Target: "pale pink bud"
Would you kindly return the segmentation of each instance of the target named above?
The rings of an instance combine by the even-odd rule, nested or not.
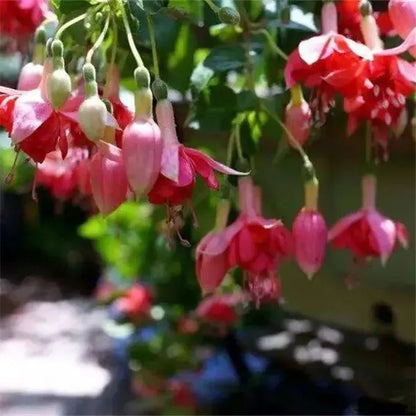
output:
[[[295,258],[297,263],[303,272],[310,278],[320,269],[324,261],[327,241],[327,228],[325,220],[317,208],[318,190],[318,184],[317,180],[310,180],[305,185],[305,206],[298,214],[294,222],[292,232]]]
[[[337,10],[334,2],[325,2],[322,7],[321,14],[321,28],[322,34],[326,34],[330,32],[338,33]]]
[[[302,146],[308,139],[310,132],[312,117],[312,112],[307,102],[303,98],[301,91],[292,91],[292,98],[286,108],[285,115],[285,123],[287,128],[295,140]],[[289,144],[293,147],[295,147],[292,137],[288,137]],[[300,88],[296,86],[291,90]]]
[[[90,176],[92,192],[95,202],[100,212],[104,215],[108,215],[126,200],[126,196],[128,189],[127,180],[121,150],[117,147],[111,144],[101,141],[97,143],[98,152],[92,158],[90,166]]]
[[[43,64],[36,64],[32,62],[28,62],[22,69],[20,73],[17,88],[19,90],[30,91],[28,90],[36,89],[39,85],[41,81],[43,72]]]

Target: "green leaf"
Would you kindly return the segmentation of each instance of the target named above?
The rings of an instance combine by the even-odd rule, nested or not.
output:
[[[129,6],[131,10],[133,10],[137,7],[146,12],[153,14],[157,13],[163,8],[167,7],[169,3],[169,0],[129,0]]]
[[[209,68],[216,72],[230,71],[239,69],[243,67],[245,63],[245,54],[244,50],[242,46],[238,44],[230,45],[217,47],[212,49],[210,53],[204,61],[204,65]]]
[[[184,93],[189,87],[189,80],[193,70],[194,62],[193,56],[196,48],[194,36],[193,35],[191,25],[186,24],[181,26],[173,52],[169,55],[168,64],[168,71],[165,76],[165,81],[172,87]]]
[[[194,70],[192,74],[190,79],[191,85],[194,89],[194,91],[199,93],[202,90],[206,87],[213,76],[214,72],[211,68],[207,68],[204,64],[205,63],[200,63]]]
[[[59,11],[62,13],[66,14],[70,13],[74,11],[84,11],[88,9],[91,5],[88,0],[60,0],[59,3]]]
[[[171,13],[176,17],[181,18],[187,18],[199,26],[203,24],[203,12],[204,2],[199,0],[170,0],[168,8]]]

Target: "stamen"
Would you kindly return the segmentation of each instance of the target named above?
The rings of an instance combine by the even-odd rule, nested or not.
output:
[[[14,174],[17,163],[18,158],[20,151],[19,149],[16,153],[11,169],[7,176],[6,175],[5,181],[6,185],[10,185],[14,178]]]
[[[187,203],[186,201],[189,210],[191,213],[193,224],[194,228],[198,228],[199,226],[199,224],[197,216],[192,204],[191,200],[187,200]]]
[[[376,97],[378,97],[380,93],[380,87],[377,85],[375,85],[373,89],[374,95]]]

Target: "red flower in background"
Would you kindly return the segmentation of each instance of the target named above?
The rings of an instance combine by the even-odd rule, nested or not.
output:
[[[36,27],[43,21],[48,11],[48,4],[47,0],[0,0],[0,13],[1,19],[0,30],[0,34],[9,36],[13,38],[23,37],[32,35],[35,31]]]
[[[128,289],[122,297],[118,298],[115,302],[115,307],[128,317],[134,322],[147,318],[153,303],[153,297],[151,292],[148,288],[140,284],[136,284]]]

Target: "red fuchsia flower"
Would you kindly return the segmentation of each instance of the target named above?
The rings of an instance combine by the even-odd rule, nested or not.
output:
[[[36,28],[46,16],[48,12],[48,4],[47,0],[0,0],[0,14],[1,18],[0,33],[3,35],[7,35],[13,38],[18,38],[30,36],[34,33]]]
[[[292,230],[294,253],[295,258],[297,263],[303,272],[311,279],[314,274],[320,269],[324,261],[327,241],[327,226],[324,218],[318,210],[317,204],[318,200],[318,181],[313,179],[305,183],[305,205],[295,219]]]
[[[124,295],[116,300],[115,303],[116,308],[131,319],[132,321],[137,322],[142,320],[148,317],[151,308],[153,303],[153,299],[151,291],[143,285],[139,284],[136,284],[126,291]]]
[[[195,318],[188,316],[182,316],[178,321],[176,330],[181,334],[193,334],[197,332],[199,328],[198,322],[197,322]]]
[[[338,29],[340,34],[359,42],[364,42],[360,26],[361,18],[361,14],[359,8],[360,0],[340,0],[335,3],[338,14]],[[386,12],[373,13],[381,35],[391,35],[393,32],[393,26],[388,13]]]
[[[59,151],[55,151],[48,153],[44,161],[37,165],[34,181],[36,185],[41,185],[47,187],[55,198],[66,200],[71,198],[74,194],[79,184],[79,179],[77,173],[77,169],[80,163],[88,159],[88,152],[86,149],[76,148],[70,148],[65,159],[62,159],[62,155]]]
[[[363,77],[362,73],[365,68],[362,59],[371,60],[373,55],[368,47],[336,33],[337,27],[336,9],[334,3],[325,3],[322,10],[322,34],[300,42],[298,48],[290,55],[285,68],[285,78],[287,86],[291,88],[302,82],[306,87],[315,89],[316,99],[312,100],[313,107],[317,107],[318,101],[323,114],[327,112],[334,103],[333,99],[335,93],[340,93],[346,96],[351,96],[362,87]],[[335,78],[339,82],[328,82],[327,77]]]
[[[245,173],[239,172],[228,167],[214,160],[198,150],[186,147],[179,143],[176,133],[174,116],[172,104],[166,99],[158,100],[156,107],[157,120],[161,131],[162,139],[164,144],[161,165],[161,169],[156,182],[148,195],[149,201],[154,204],[181,205],[186,201],[190,200],[192,196],[195,184],[197,174],[200,176],[209,188],[217,190],[219,186],[218,181],[215,176],[215,170],[224,174],[239,175],[245,175]]]
[[[396,222],[382,215],[375,207],[376,189],[376,178],[372,175],[367,175],[363,177],[362,185],[363,191],[363,205],[361,210],[355,213],[348,215],[337,222],[331,229],[328,236],[332,244],[336,248],[343,248],[351,251],[355,258],[366,258],[379,257],[383,265],[384,265],[396,247],[398,241],[403,247],[407,247],[408,241],[408,237],[406,228],[402,223]]]
[[[197,400],[193,392],[190,387],[186,382],[179,380],[169,380],[167,383],[167,389],[171,396],[173,405],[182,408],[191,410],[195,410],[197,407]]]
[[[235,324],[238,320],[238,315],[235,309],[237,305],[246,300],[246,294],[237,292],[238,293],[230,294],[214,295],[203,299],[198,306],[196,310],[196,314],[202,322],[221,327],[227,327]]]
[[[135,73],[136,80],[139,88],[135,95],[135,120],[125,128],[122,138],[122,153],[128,181],[131,188],[137,198],[149,192],[155,183],[160,170],[163,146],[160,130],[153,119],[152,110],[153,97],[149,86],[150,80],[150,76],[147,70],[138,68]]]
[[[416,26],[416,2],[412,0],[390,0],[388,7],[389,15],[394,27],[398,34],[404,40]],[[410,53],[416,58],[416,47],[410,48]]]
[[[93,157],[90,163],[90,177],[92,193],[95,202],[100,212],[106,216],[116,209],[125,201],[128,190],[128,186],[121,149],[109,143],[100,140],[97,144],[97,152]]]
[[[312,113],[308,103],[304,100],[301,89],[299,85],[296,85],[291,88],[291,100],[287,106],[285,112],[285,124],[287,128],[300,145],[303,145],[308,139],[312,121]],[[295,146],[289,138],[288,141],[291,146]]]
[[[291,233],[283,224],[280,220],[272,219],[265,219],[261,214],[261,200],[259,188],[255,189],[251,178],[241,178],[239,181],[239,193],[241,214],[234,223],[229,226],[230,239],[232,237],[228,252],[228,259],[230,267],[237,265],[244,270],[255,275],[264,276],[274,272],[280,260],[289,257],[292,251]]]

